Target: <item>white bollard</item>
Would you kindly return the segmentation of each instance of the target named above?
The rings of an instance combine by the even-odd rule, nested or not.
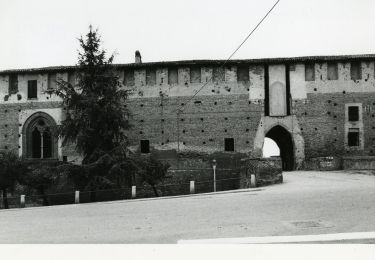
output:
[[[21,195],[20,198],[20,207],[23,208],[25,207],[25,195]]]
[[[76,204],[80,203],[80,191],[75,191],[75,202]]]
[[[250,177],[250,186],[251,188],[255,188],[256,186],[256,178],[255,174],[251,174]]]
[[[132,186],[131,198],[133,199],[136,198],[136,186]]]
[[[194,194],[195,192],[195,181],[190,181],[190,194]]]

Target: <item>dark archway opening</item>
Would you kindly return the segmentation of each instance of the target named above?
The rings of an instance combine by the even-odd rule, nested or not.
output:
[[[290,133],[284,128],[280,126],[276,126],[267,132],[266,137],[267,137],[275,141],[278,146],[280,150],[280,156],[282,160],[282,162],[283,170],[288,171],[294,170],[294,147],[292,137]]]

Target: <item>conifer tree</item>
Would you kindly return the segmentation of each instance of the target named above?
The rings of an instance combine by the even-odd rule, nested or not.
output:
[[[94,30],[90,24],[89,31],[84,39],[81,35],[79,39],[81,49],[78,54],[78,63],[77,70],[73,71],[76,78],[75,84],[60,79],[57,83],[57,88],[48,92],[55,94],[62,98],[66,116],[61,125],[58,132],[63,141],[63,145],[70,143],[75,143],[77,151],[83,155],[83,164],[93,162],[90,158],[94,153],[108,152],[121,145],[126,144],[127,139],[124,131],[130,127],[128,120],[129,112],[124,105],[129,95],[129,91],[122,88],[123,87],[112,64],[115,55],[106,57],[106,51],[101,48],[102,42],[97,30]]]

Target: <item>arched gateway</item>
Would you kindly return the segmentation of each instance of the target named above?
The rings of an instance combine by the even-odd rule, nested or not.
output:
[[[304,149],[304,141],[298,121],[295,115],[280,117],[275,117],[263,116],[259,122],[257,132],[254,141],[254,157],[261,156],[265,137],[269,138],[276,142],[280,150],[280,156],[283,161],[283,170],[296,170],[302,168],[305,156]]]
[[[267,132],[265,136],[275,141],[278,146],[280,150],[280,156],[282,160],[283,168],[283,170],[290,171],[295,169],[295,164],[294,145],[292,135],[283,127],[279,125],[276,125]]]
[[[58,139],[56,135],[56,123],[54,119],[46,113],[42,112],[37,112],[30,116],[26,121],[23,127],[22,133],[23,139],[22,141],[23,153],[22,153],[25,158],[44,159],[58,158]]]

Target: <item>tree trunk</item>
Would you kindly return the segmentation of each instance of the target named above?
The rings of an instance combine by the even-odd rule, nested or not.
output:
[[[156,185],[152,185],[152,188],[154,192],[156,197],[159,197],[159,195],[155,186]]]
[[[3,191],[3,201],[4,209],[8,209],[9,207],[7,195],[7,190],[5,189],[1,190]]]

